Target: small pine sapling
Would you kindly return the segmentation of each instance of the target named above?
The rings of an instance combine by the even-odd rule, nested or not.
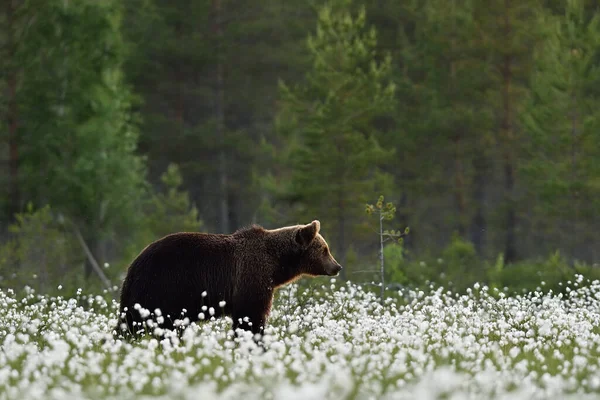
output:
[[[401,244],[404,236],[408,235],[409,231],[409,227],[406,227],[403,232],[392,230],[383,230],[383,221],[386,220],[388,221],[393,219],[395,215],[396,209],[393,203],[389,202],[384,205],[384,197],[382,194],[375,205],[369,204],[366,205],[366,213],[369,215],[374,215],[378,216],[379,222],[379,229],[378,233],[380,241],[379,260],[380,258],[381,286],[381,301],[383,305],[385,292],[384,263],[384,251],[383,253],[384,243],[390,240],[396,240]]]

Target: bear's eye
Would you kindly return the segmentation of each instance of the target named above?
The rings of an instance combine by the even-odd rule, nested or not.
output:
[[[328,249],[325,247],[323,250],[323,255],[328,255]]]

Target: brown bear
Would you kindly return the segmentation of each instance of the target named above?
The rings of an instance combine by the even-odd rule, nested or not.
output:
[[[187,318],[190,322],[205,318],[231,316],[234,330],[241,328],[262,335],[271,307],[274,290],[303,276],[336,276],[343,267],[332,257],[327,243],[320,234],[320,222],[316,220],[309,224],[292,226],[269,230],[257,225],[242,229],[230,234],[191,233],[186,232],[170,234],[148,245],[134,260],[129,267],[121,289],[119,322],[116,335],[135,336],[149,327],[145,319],[152,319],[151,326],[172,329]]]

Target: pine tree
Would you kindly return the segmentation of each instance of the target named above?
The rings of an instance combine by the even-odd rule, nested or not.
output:
[[[496,208],[501,212],[503,222],[501,226],[504,258],[508,264],[518,259],[517,234],[519,227],[517,190],[518,186],[518,164],[521,156],[523,132],[521,125],[521,118],[529,89],[527,84],[533,65],[533,51],[542,38],[540,19],[541,5],[539,0],[501,0],[485,1],[476,2],[476,19],[480,25],[479,31],[488,51],[490,72],[492,79],[487,103],[495,117],[494,129],[497,152],[496,159],[502,172],[502,190],[493,194],[503,196],[500,206]]]
[[[412,50],[417,56],[418,65],[411,67],[420,69],[417,78],[412,78],[412,84],[419,87],[425,100],[423,104],[425,113],[417,142],[432,155],[429,159],[434,160],[427,173],[431,175],[426,192],[440,191],[451,196],[438,196],[443,199],[448,197],[453,207],[452,229],[457,231],[461,236],[466,237],[471,220],[481,213],[482,202],[476,195],[479,184],[479,175],[487,173],[480,163],[487,161],[486,143],[489,139],[491,119],[485,96],[490,83],[490,74],[486,64],[486,49],[481,41],[475,16],[476,10],[471,1],[457,0],[446,1],[430,0],[420,4],[417,10],[419,22],[415,28],[415,43]]]
[[[395,176],[395,193],[401,200],[398,204],[400,222],[409,221],[415,228],[406,247],[426,249],[445,243],[456,230],[464,237],[469,236],[481,254],[485,249],[487,214],[486,206],[491,176],[489,144],[492,138],[492,116],[487,91],[492,85],[487,44],[483,41],[475,2],[468,0],[428,0],[401,2],[385,1],[374,3],[369,10],[372,20],[378,23],[381,47],[391,49],[394,59],[392,75],[397,85],[397,105],[392,122],[386,120],[386,132],[381,142],[396,149],[398,162],[404,167],[397,169],[385,168]]]
[[[19,11],[25,7],[15,0],[6,0],[0,8],[0,91],[6,95],[0,98],[0,150],[7,155],[0,158],[0,162],[5,162],[8,168],[6,176],[0,176],[3,189],[0,193],[1,198],[0,203],[3,212],[0,216],[0,220],[13,220],[13,215],[19,211],[22,205],[19,166],[19,151],[20,153],[18,130],[20,117],[19,112],[18,96],[19,78],[21,67],[18,51],[20,38],[19,33],[24,22],[20,16]]]
[[[376,188],[382,189],[389,177],[377,170],[377,166],[393,154],[379,146],[373,119],[388,112],[394,106],[394,85],[389,82],[391,59],[377,54],[375,29],[366,30],[364,9],[353,17],[346,8],[338,5],[335,9],[325,5],[319,12],[316,34],[310,35],[307,42],[312,64],[304,84],[293,87],[281,84],[281,110],[278,117],[280,133],[289,135],[290,146],[283,161],[290,174],[281,179],[286,182],[278,193],[280,198],[296,204],[296,212],[292,217],[299,221],[317,217],[322,220],[331,237],[335,237],[333,248],[343,258],[353,234],[351,228],[362,215],[361,206]]]
[[[596,216],[595,210],[600,206],[600,186],[598,178],[600,174],[600,146],[600,89],[600,68],[597,63],[600,56],[600,16],[595,12],[591,18],[585,11],[585,0],[572,0],[567,2],[563,16],[547,16],[545,23],[549,30],[549,37],[536,53],[536,67],[531,81],[532,93],[526,116],[528,132],[530,139],[527,143],[527,162],[523,165],[531,195],[539,199],[536,209],[542,217],[538,226],[547,235],[553,236],[558,232],[563,233],[565,250],[573,256],[590,254],[585,243],[591,243],[593,232],[590,225]]]
[[[144,117],[139,148],[148,156],[151,183],[160,186],[160,174],[172,162],[179,164],[186,187],[210,231],[229,232],[251,222],[258,202],[260,186],[253,184],[252,172],[265,170],[260,164],[264,155],[258,145],[261,138],[272,138],[278,77],[295,79],[306,62],[304,43],[307,19],[312,24],[314,17],[307,2],[283,2],[276,0],[241,1],[237,0],[131,0],[126,2],[127,10],[125,31],[130,51],[126,69],[130,81],[143,101],[139,106]]]

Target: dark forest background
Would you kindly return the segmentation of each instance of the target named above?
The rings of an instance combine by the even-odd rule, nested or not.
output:
[[[389,229],[411,228],[403,244],[386,245],[387,280],[400,285],[417,285],[432,281],[462,289],[476,281],[517,288],[555,284],[575,273],[598,277],[600,205],[600,10],[596,0],[375,0],[370,2],[305,0],[3,0],[0,7],[0,286],[53,291],[59,283],[71,290],[116,286],[131,259],[151,241],[171,232],[188,230],[228,233],[255,222],[269,228],[319,219],[336,258],[346,266],[343,278],[366,283],[377,279],[378,221],[365,213],[365,204],[375,202],[381,193],[398,208],[394,219],[385,223]]]

